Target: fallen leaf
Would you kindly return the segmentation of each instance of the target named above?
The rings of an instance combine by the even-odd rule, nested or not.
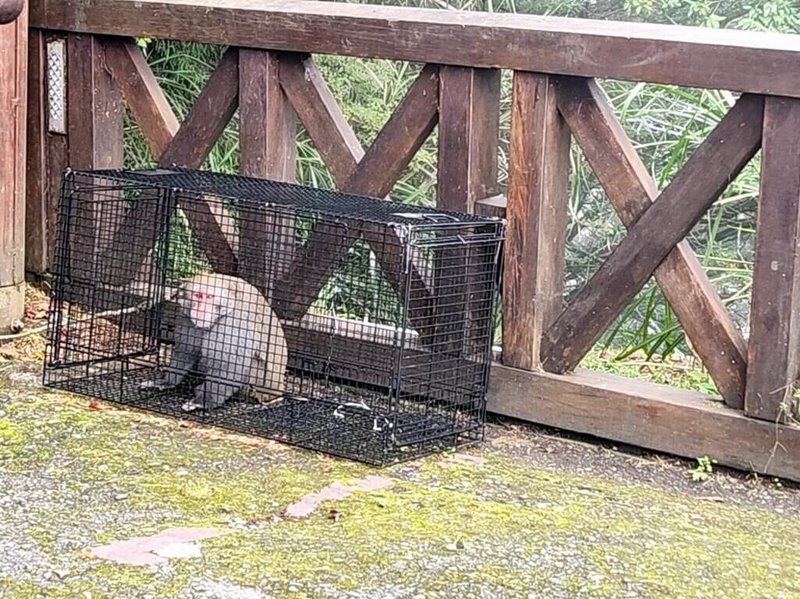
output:
[[[328,514],[328,518],[334,522],[338,522],[341,518],[342,515],[341,512],[335,509],[331,509]]]

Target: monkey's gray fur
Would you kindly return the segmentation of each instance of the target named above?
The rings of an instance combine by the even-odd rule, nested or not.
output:
[[[180,308],[175,330],[175,341],[170,364],[162,378],[142,383],[142,388],[168,389],[179,385],[190,371],[203,374],[203,382],[195,388],[195,400],[184,403],[182,407],[186,412],[198,409],[212,410],[220,407],[238,391],[248,389],[261,400],[273,399],[281,395],[285,387],[285,373],[288,355],[284,334],[278,318],[262,294],[254,287],[240,278],[218,274],[200,274],[187,279],[180,288],[177,300]],[[208,312],[204,304],[198,310],[196,294],[209,295],[212,312]]]

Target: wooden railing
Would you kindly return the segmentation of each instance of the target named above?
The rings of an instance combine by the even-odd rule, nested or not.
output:
[[[800,430],[787,422],[798,369],[798,226],[800,222],[800,69],[800,37],[676,27],[313,2],[229,0],[37,0],[31,5],[28,239],[28,269],[37,273],[48,269],[57,181],[62,168],[112,167],[122,165],[124,103],[129,108],[159,164],[201,165],[237,108],[240,116],[241,169],[244,174],[283,180],[294,179],[296,121],[304,126],[340,190],[385,197],[438,124],[438,204],[447,208],[505,214],[509,226],[504,258],[502,363],[492,369],[490,409],[503,414],[691,457],[708,455],[725,464],[800,480]],[[588,350],[653,275],[720,392],[725,408],[700,395],[575,369]],[[658,191],[594,77],[725,89],[742,93],[736,103],[665,189]],[[759,149],[763,149],[750,338],[745,342],[684,237]],[[370,148],[362,148],[310,55],[315,53],[406,60],[426,65]],[[563,293],[570,142],[577,141],[629,234],[566,308]],[[132,36],[221,44],[229,47],[189,114],[179,123]],[[255,273],[221,221],[227,216],[210,212],[191,223],[216,270]],[[66,39],[67,109],[65,134],[48,132],[45,43],[54,39]],[[507,200],[497,193],[500,69],[514,70]],[[116,231],[96,230],[95,251],[113,249],[131,230],[123,227]],[[424,282],[420,276],[414,297],[425,303]],[[389,265],[397,254],[389,250],[376,258]],[[281,293],[299,293],[286,277]],[[239,233],[258,240],[264,228]],[[302,289],[319,288],[321,281],[305,281]],[[348,251],[345,238],[332,256]]]

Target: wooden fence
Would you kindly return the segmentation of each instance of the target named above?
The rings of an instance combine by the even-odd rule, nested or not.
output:
[[[40,273],[49,269],[58,181],[63,167],[100,168],[122,165],[124,108],[126,104],[160,164],[201,165],[235,111],[239,109],[241,169],[244,174],[283,180],[294,179],[297,120],[305,127],[339,189],[382,197],[388,194],[421,145],[438,125],[438,204],[447,208],[504,214],[509,224],[504,260],[502,363],[492,368],[490,406],[493,412],[689,457],[709,455],[723,464],[800,480],[800,430],[787,421],[798,370],[798,226],[800,222],[800,36],[550,18],[297,1],[259,0],[36,0],[31,4],[27,248],[27,270]],[[741,91],[739,99],[667,187],[658,191],[594,77]],[[721,393],[724,404],[699,394],[580,370],[575,366],[653,275]],[[762,164],[750,337],[744,340],[684,237],[760,148]],[[570,145],[578,143],[629,233],[567,307],[562,304]],[[313,61],[314,53],[413,61],[426,65],[371,146],[362,148]],[[179,123],[133,37],[159,38],[225,45],[228,49],[183,123]],[[507,200],[498,196],[497,178],[500,69],[514,70]],[[243,259],[223,233],[220,214],[209,214],[192,222],[213,262],[228,267]],[[48,117],[47,50],[64,42],[66,118]],[[116,233],[96,230],[96,250]],[[63,120],[63,131],[55,131],[50,119]]]

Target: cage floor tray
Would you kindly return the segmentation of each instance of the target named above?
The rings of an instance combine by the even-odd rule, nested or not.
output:
[[[345,386],[341,396],[326,399],[289,396],[267,403],[260,403],[252,399],[235,397],[214,412],[185,412],[181,407],[191,396],[190,390],[179,388],[167,391],[141,391],[138,385],[153,376],[150,368],[125,372],[101,373],[80,378],[48,383],[51,387],[132,407],[262,437],[376,465],[384,465],[418,457],[482,438],[483,426],[477,418],[466,417],[454,419],[452,413],[438,415],[429,407],[416,413],[407,411],[392,415],[384,410],[365,408],[356,392],[349,397]]]

